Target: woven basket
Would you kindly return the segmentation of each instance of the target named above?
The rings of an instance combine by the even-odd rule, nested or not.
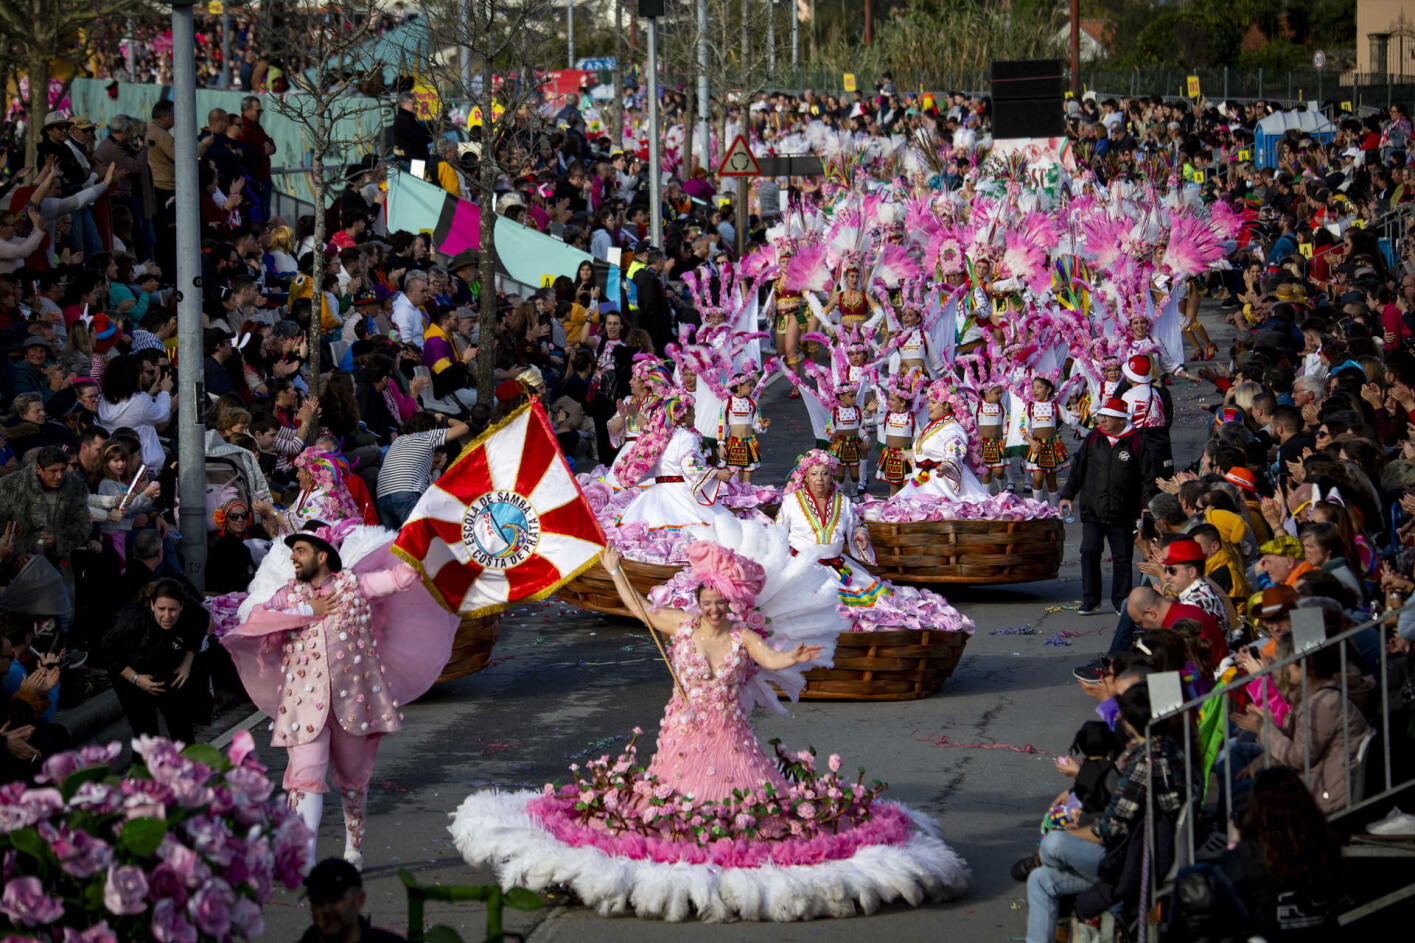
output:
[[[456,634],[450,658],[442,673],[437,680],[441,682],[457,679],[483,670],[489,662],[493,647],[499,636],[500,614],[462,619]]]
[[[625,607],[610,576],[600,563],[596,562],[593,566],[560,588],[556,595],[562,600],[584,609],[606,614],[633,618],[638,616]],[[667,582],[681,570],[682,566],[642,563],[622,558],[619,565],[632,586],[645,596],[655,586]]]
[[[910,583],[1008,583],[1053,579],[1058,575],[1064,548],[1064,528],[1060,519],[1006,521],[868,522],[869,535],[878,561],[871,571],[891,581]]]
[[[926,698],[937,692],[956,668],[969,637],[967,633],[924,629],[874,632],[844,632],[837,637],[833,668],[815,668],[805,674],[807,683],[800,697],[804,700],[892,701]]]

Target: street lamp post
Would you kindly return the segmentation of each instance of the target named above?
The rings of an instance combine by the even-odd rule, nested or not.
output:
[[[205,538],[205,467],[203,407],[205,399],[202,336],[201,241],[198,222],[199,191],[198,180],[196,83],[193,0],[172,0],[172,95],[175,122],[171,130],[175,148],[176,287],[178,294],[178,422],[177,429],[179,468],[178,474],[179,524],[187,576],[198,589],[203,588],[207,546]]]
[[[657,94],[657,64],[658,16],[647,17],[647,53],[646,74],[643,79],[646,89],[648,106],[649,180],[650,202],[650,245],[662,249],[663,227],[662,211],[659,106]]]

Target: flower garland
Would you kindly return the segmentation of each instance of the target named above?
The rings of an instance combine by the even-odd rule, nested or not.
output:
[[[848,858],[863,844],[899,844],[913,833],[908,817],[893,808],[876,823],[875,800],[889,786],[877,780],[866,786],[863,766],[853,783],[840,777],[841,757],[831,754],[822,770],[817,770],[814,748],[790,754],[775,739],[770,742],[789,788],[783,792],[767,782],[752,788],[736,789],[726,801],[699,800],[657,780],[638,762],[636,741],[643,731],[638,727],[624,752],[612,760],[608,753],[584,765],[571,764],[572,783],[545,785],[542,796],[527,809],[561,840],[574,845],[588,844],[614,854],[668,861],[698,859],[744,867]]]

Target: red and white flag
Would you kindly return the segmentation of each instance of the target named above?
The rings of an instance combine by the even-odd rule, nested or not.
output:
[[[392,552],[419,571],[431,595],[450,611],[467,616],[493,613],[518,602],[545,598],[592,564],[605,544],[605,536],[565,460],[543,406],[535,400],[480,436],[422,496],[393,544]]]

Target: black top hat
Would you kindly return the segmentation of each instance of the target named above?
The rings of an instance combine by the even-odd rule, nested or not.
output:
[[[284,540],[287,547],[293,548],[297,542],[305,542],[328,555],[327,565],[331,571],[337,573],[342,571],[342,561],[337,548],[314,532],[329,525],[321,521],[308,521],[302,530],[286,536]]]

